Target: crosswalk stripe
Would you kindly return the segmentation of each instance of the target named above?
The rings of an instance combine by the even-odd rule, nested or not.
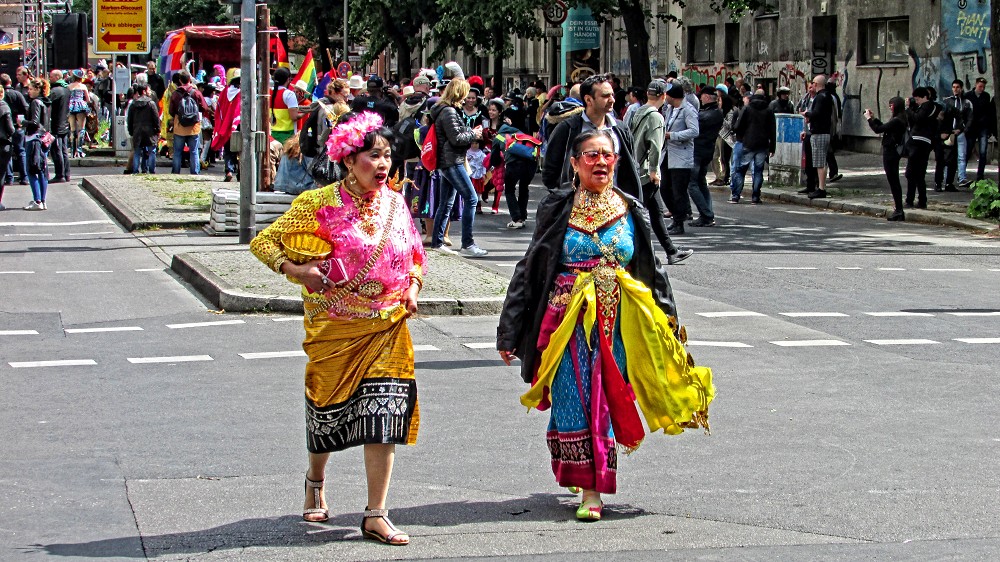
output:
[[[423,345],[414,345],[413,348],[414,352],[421,351],[440,351],[440,349],[432,345],[421,344]]]
[[[734,317],[746,317],[753,316],[762,317],[767,315],[758,312],[750,311],[723,311],[719,312],[699,312],[695,314],[709,318]]]
[[[63,270],[54,272],[57,274],[85,274],[108,273],[115,273],[111,270]]]
[[[1000,311],[992,311],[990,312],[949,312],[945,314],[956,316],[1000,316]]]
[[[920,271],[931,272],[971,272],[971,269],[961,268],[921,268]]]
[[[886,312],[865,312],[864,314],[875,317],[932,317],[935,315],[931,313],[903,312],[904,311],[888,311]]]
[[[165,269],[163,268],[143,268],[139,269],[136,269],[133,271],[138,272],[157,272],[162,271]]]
[[[33,274],[36,272],[32,271],[0,271],[0,274]]]
[[[475,343],[463,343],[464,346],[470,349],[493,349],[497,346],[495,342],[477,342]]]
[[[917,345],[938,344],[941,342],[925,339],[887,339],[883,340],[863,340],[863,341],[877,345]]]
[[[53,367],[72,366],[88,366],[97,365],[96,361],[89,359],[83,360],[58,360],[40,361],[18,362],[13,362],[7,363],[13,368]]]
[[[715,347],[738,348],[751,348],[754,346],[740,342],[716,341],[705,341],[687,340],[686,345],[690,347]]]
[[[996,344],[1000,343],[1000,338],[993,337],[991,338],[955,338],[955,341],[966,343],[975,344]]]
[[[0,226],[75,226],[97,224],[113,224],[113,221],[106,219],[102,220],[86,220],[78,221],[56,222],[0,222]]]
[[[206,361],[213,361],[212,357],[208,355],[194,355],[190,356],[175,356],[151,357],[127,358],[128,362],[135,364],[166,363],[191,362]]]
[[[37,335],[40,333],[35,330],[0,330],[0,336],[25,335]]]
[[[249,360],[254,359],[280,358],[291,357],[303,357],[307,354],[302,350],[291,350],[289,351],[266,352],[246,353],[240,353],[239,355],[245,359]]]
[[[863,268],[859,267],[837,267],[838,270],[860,270]]]
[[[245,320],[224,320],[220,321],[211,321],[190,323],[168,324],[167,327],[171,329],[180,329],[196,327],[214,326],[223,325],[245,324]]]
[[[772,344],[784,347],[797,347],[820,346],[850,346],[850,343],[838,340],[782,340],[780,341],[771,341]]]
[[[304,317],[298,316],[292,316],[288,317],[283,317],[273,318],[272,321],[277,322],[302,321]]]
[[[877,269],[880,271],[906,271],[906,269],[904,268],[895,268],[885,267],[881,267]]]
[[[816,270],[819,268],[813,267],[768,267],[765,269],[772,270]]]
[[[843,313],[833,312],[792,312],[784,313],[779,313],[779,314],[790,317],[848,317],[849,315]]]
[[[133,326],[121,326],[119,327],[110,327],[88,328],[69,328],[65,329],[65,333],[69,334],[90,333],[116,332],[131,331],[143,331],[143,327]]]

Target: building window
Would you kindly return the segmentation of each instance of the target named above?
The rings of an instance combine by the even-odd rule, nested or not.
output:
[[[864,20],[859,20],[859,43],[862,47],[862,64],[907,63],[909,38],[908,29],[908,17],[895,18]]]
[[[693,26],[688,28],[688,63],[715,63],[714,49],[715,45],[715,25],[707,26]]]
[[[735,63],[739,61],[739,57],[740,51],[739,47],[740,37],[740,23],[725,23],[725,55],[724,62],[729,63]]]
[[[759,19],[766,18],[775,18],[779,17],[780,0],[770,0],[765,3],[765,5],[757,9],[754,16]]]

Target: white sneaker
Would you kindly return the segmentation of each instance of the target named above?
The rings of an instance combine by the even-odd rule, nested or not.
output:
[[[442,245],[437,247],[433,247],[432,250],[435,250],[443,254],[450,255],[457,255],[459,253],[445,245]]]
[[[34,201],[31,201],[28,205],[23,208],[23,210],[32,211],[38,211],[42,210],[42,206],[38,203]]]
[[[40,203],[41,209],[42,210],[47,210],[47,206],[45,202],[44,201]]]
[[[485,256],[489,253],[487,251],[480,248],[477,245],[473,244],[468,247],[462,248],[459,254],[463,256],[468,257],[476,258]]]

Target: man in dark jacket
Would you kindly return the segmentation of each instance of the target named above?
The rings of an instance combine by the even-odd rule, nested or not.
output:
[[[833,100],[826,91],[827,80],[825,75],[820,74],[815,76],[809,87],[809,91],[813,96],[810,108],[802,113],[806,118],[808,123],[812,161],[811,167],[815,169],[818,187],[808,195],[810,199],[827,197],[826,187],[827,179],[827,156],[830,140],[834,107]],[[801,139],[805,140],[806,135],[804,132]]]
[[[949,138],[942,143],[942,160],[936,161],[935,172],[935,191],[958,191],[954,183],[957,171],[958,186],[966,187],[972,183],[967,178],[967,138],[965,132],[966,128],[972,121],[973,108],[971,102],[964,95],[964,81],[957,79],[952,82],[952,95],[944,98],[941,103],[944,109],[941,122],[941,135],[948,134]]]
[[[717,138],[722,127],[723,115],[718,103],[717,90],[713,87],[705,86],[700,93],[701,108],[698,115],[699,127],[699,133],[694,142],[694,165],[691,178],[688,187],[689,195],[699,212],[699,218],[688,223],[691,227],[702,227],[715,225],[711,194],[707,182],[707,173],[711,163]]]
[[[610,131],[620,160],[615,175],[615,184],[620,190],[641,201],[650,211],[650,220],[660,222],[664,232],[668,229],[663,222],[662,206],[656,200],[658,190],[654,187],[644,191],[640,182],[640,174],[633,154],[634,140],[627,126],[617,122],[611,114],[614,103],[613,86],[606,75],[594,75],[586,79],[580,86],[580,96],[584,104],[584,110],[562,121],[553,129],[549,138],[542,175],[543,184],[551,191],[572,182],[573,173],[570,161],[573,141],[581,132],[594,129]],[[671,265],[691,256],[691,250],[681,250],[673,244],[668,235],[664,235],[669,245],[665,248]]]
[[[24,161],[25,157],[24,140],[24,135],[19,123],[27,114],[28,103],[24,96],[16,89],[12,87],[12,81],[10,76],[5,73],[0,75],[0,85],[4,90],[3,101],[7,103],[11,111],[11,115],[15,130],[12,140],[11,152],[6,169],[6,174],[3,179],[3,184],[9,184],[13,182],[14,174],[17,173],[19,183],[26,184]]]
[[[12,118],[11,109],[6,102],[0,99],[0,170],[6,170],[13,152],[13,146],[15,130]],[[7,181],[0,181],[0,200],[2,200],[3,191]],[[4,88],[0,87],[0,97],[5,93]],[[4,210],[4,206],[0,202],[0,210]],[[4,176],[3,180],[7,180]]]
[[[147,83],[154,97],[154,101],[159,101],[163,96],[166,90],[166,85],[163,77],[156,72],[156,63],[150,60],[147,64]]]
[[[63,73],[59,70],[51,70],[50,75],[50,93],[49,98],[51,102],[50,125],[50,131],[55,138],[53,145],[50,149],[50,155],[53,162],[54,176],[48,183],[61,183],[70,181],[69,142],[70,129],[68,115],[70,93],[63,79]]]
[[[355,97],[351,104],[351,110],[355,112],[372,111],[382,116],[386,127],[392,128],[399,119],[398,107],[395,103],[386,98],[386,94],[384,88],[384,82],[380,76],[372,76],[367,82],[367,94]]]
[[[149,95],[149,87],[144,84],[136,84],[133,91],[139,96],[129,105],[126,115],[126,124],[128,132],[132,139],[133,146],[132,173],[146,173],[155,174],[156,146],[160,130],[160,120],[156,103]]]
[[[926,171],[930,154],[934,140],[939,133],[939,123],[938,116],[940,109],[930,98],[930,94],[925,87],[914,88],[906,114],[910,129],[911,140],[908,145],[908,158],[905,175],[907,179],[907,190],[905,208],[917,208],[926,209],[927,202],[926,189]],[[914,206],[915,193],[918,197]]]
[[[973,145],[977,147],[978,153],[978,165],[976,181],[984,179],[985,168],[988,158],[987,150],[989,138],[997,135],[997,129],[996,108],[990,95],[985,92],[987,80],[981,77],[976,79],[974,90],[966,94],[973,107],[972,121],[966,134],[969,145],[969,155]]]
[[[742,157],[733,170],[731,188],[734,199],[739,200],[744,184],[747,167],[753,164],[751,204],[760,204],[763,179],[763,170],[769,155],[773,155],[776,147],[776,126],[773,112],[768,107],[766,96],[761,92],[753,95],[750,99],[750,103],[743,109],[735,128],[736,139],[743,145]]]
[[[778,88],[775,99],[771,101],[768,107],[774,114],[790,114],[795,112],[794,107],[790,100],[790,89],[785,86]]]

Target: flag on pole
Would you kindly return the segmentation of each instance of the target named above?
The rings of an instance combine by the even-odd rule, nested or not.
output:
[[[276,63],[275,68],[290,68],[290,66],[286,50],[283,44],[279,38],[272,35],[269,46],[273,60]]]
[[[306,91],[313,92],[317,84],[317,72],[312,49],[309,49],[300,67],[298,72],[292,80],[292,85],[301,80],[305,82],[307,86]]]

